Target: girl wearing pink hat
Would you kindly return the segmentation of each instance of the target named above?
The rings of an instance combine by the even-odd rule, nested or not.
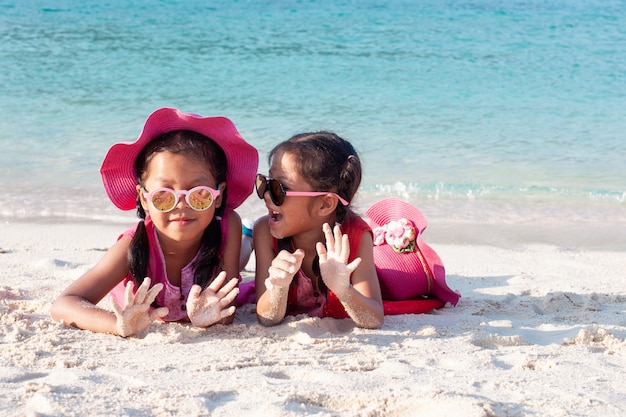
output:
[[[109,150],[102,164],[101,173],[105,189],[112,202],[122,210],[136,209],[141,221],[124,232],[98,263],[64,291],[52,305],[51,313],[54,319],[85,329],[127,336],[140,332],[159,319],[170,321],[186,320],[200,327],[207,327],[218,322],[231,322],[235,308],[233,304],[238,292],[239,256],[241,241],[241,220],[234,210],[249,196],[258,166],[258,152],[242,138],[231,121],[222,117],[203,117],[164,107],[150,114],[139,137],[134,143],[117,143]],[[113,312],[95,306],[108,294],[112,296]]]
[[[269,214],[256,221],[253,235],[256,260],[256,273],[257,317],[262,324],[273,325],[280,323],[287,314],[305,313],[312,316],[349,317],[360,327],[377,328],[383,324],[383,308],[380,289],[373,258],[373,239],[369,226],[349,208],[349,204],[358,189],[361,179],[361,167],[358,155],[350,143],[330,132],[300,134],[278,145],[271,151],[269,176],[258,174],[256,178],[257,195],[264,200]]]

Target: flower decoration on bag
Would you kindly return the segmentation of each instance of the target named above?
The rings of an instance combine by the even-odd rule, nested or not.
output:
[[[415,242],[417,235],[413,222],[404,218],[395,221],[391,221],[385,225],[377,227],[373,229],[374,241],[374,245],[378,246],[386,243],[390,245],[396,252],[400,253],[413,252],[415,249]]]

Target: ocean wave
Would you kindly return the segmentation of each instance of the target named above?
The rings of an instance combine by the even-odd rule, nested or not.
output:
[[[626,221],[626,192],[534,186],[495,186],[468,183],[450,184],[443,183],[423,184],[412,182],[398,182],[391,184],[377,184],[363,185],[353,200],[353,206],[362,215],[370,205],[379,200],[389,197],[397,197],[413,204],[424,212],[428,217],[449,221],[522,223],[542,218],[566,218],[590,221]],[[137,220],[135,211],[121,211],[110,202],[103,190],[99,188],[59,187],[37,187],[33,186],[16,189],[6,189],[0,193],[0,219],[29,221],[52,220],[94,221],[129,224]],[[253,193],[237,211],[242,217],[256,218],[266,213],[265,204]]]
[[[623,205],[626,201],[626,191],[581,188],[577,187],[559,187],[532,185],[497,185],[466,183],[447,183],[439,182],[426,184],[414,182],[398,182],[390,184],[374,184],[362,186],[361,193],[370,198],[377,198],[391,195],[410,200],[416,199],[437,200],[491,200],[496,201],[500,200],[525,202],[553,200],[558,201],[567,201],[575,203],[593,202],[612,203]]]

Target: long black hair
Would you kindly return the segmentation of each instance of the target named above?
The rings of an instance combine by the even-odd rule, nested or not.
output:
[[[156,138],[143,148],[135,162],[135,172],[138,184],[143,184],[144,177],[149,163],[155,154],[166,151],[176,154],[182,154],[189,158],[205,163],[218,184],[226,181],[227,161],[224,151],[212,140],[196,132],[183,130],[166,133]],[[215,216],[204,232],[201,240],[200,253],[193,266],[195,270],[194,283],[199,285],[204,289],[211,283],[219,271],[222,257],[220,251],[222,240],[221,221],[226,205],[227,189],[221,191],[222,201],[220,207],[216,209]],[[150,252],[147,233],[143,220],[138,224],[128,252],[129,269],[134,278],[140,285],[147,273]],[[146,217],[139,195],[137,195],[137,216],[142,219]]]

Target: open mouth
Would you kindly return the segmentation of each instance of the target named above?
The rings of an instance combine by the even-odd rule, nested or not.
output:
[[[270,222],[277,222],[281,220],[283,215],[275,211],[271,211],[270,209],[269,214],[269,218]]]

